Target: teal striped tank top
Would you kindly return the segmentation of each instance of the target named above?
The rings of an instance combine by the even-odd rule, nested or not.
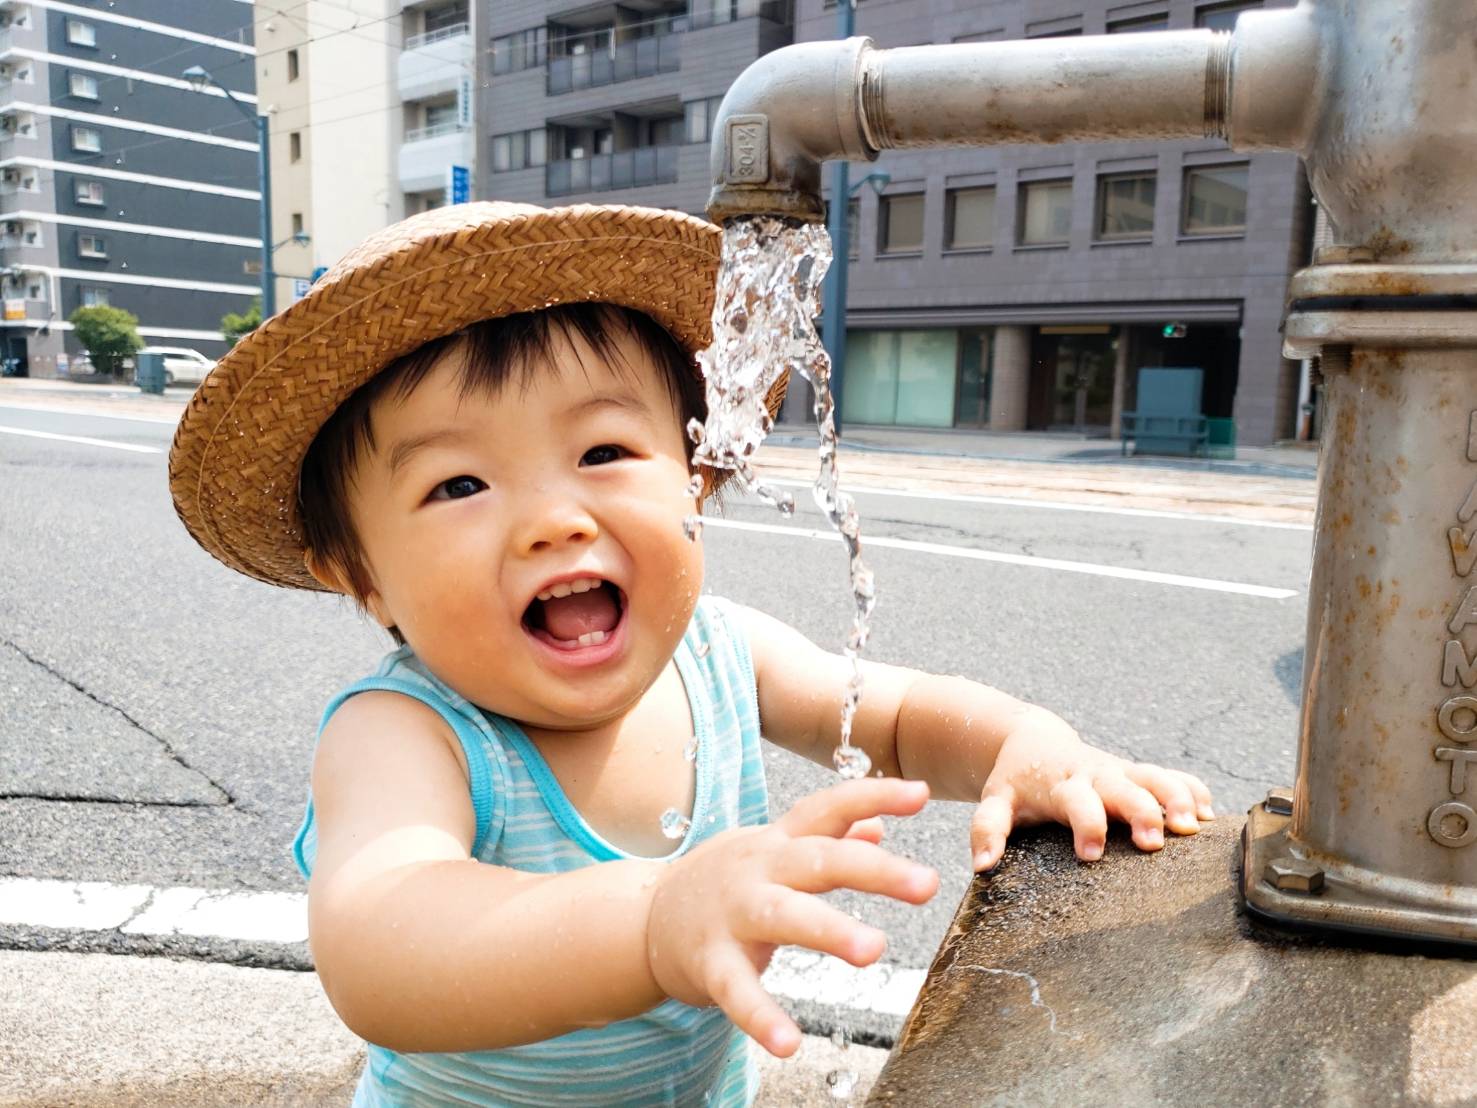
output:
[[[400,1053],[369,1044],[367,1065],[356,1090],[354,1108],[413,1105],[612,1105],[737,1106],[750,1104],[758,1089],[747,1038],[716,1008],[700,1009],[669,1000],[637,1017],[519,1047],[467,1053]],[[473,858],[527,872],[556,873],[631,856],[603,839],[570,804],[539,752],[515,722],[480,710],[432,675],[406,646],[386,655],[375,674],[348,687],[328,703],[318,733],[342,702],[362,690],[390,690],[414,697],[438,711],[455,732],[466,759],[476,825]],[[724,830],[768,821],[755,680],[748,645],[729,601],[703,596],[675,655],[697,733],[696,788],[690,827],[668,861]],[[310,875],[317,841],[311,797],[292,849],[302,875]]]

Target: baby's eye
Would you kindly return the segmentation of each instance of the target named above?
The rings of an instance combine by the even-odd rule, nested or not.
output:
[[[580,461],[580,465],[591,466],[605,465],[628,456],[629,452],[623,447],[613,444],[601,444],[586,451]]]
[[[430,499],[460,499],[473,495],[487,486],[479,479],[468,475],[460,475],[442,482],[431,490]]]

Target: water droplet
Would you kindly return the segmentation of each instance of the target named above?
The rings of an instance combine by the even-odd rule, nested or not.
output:
[[[846,1029],[842,1027],[838,1027],[831,1033],[830,1040],[835,1049],[844,1050],[848,1048],[851,1042],[849,1034]]]
[[[661,829],[664,836],[669,839],[674,840],[682,839],[686,834],[690,826],[690,819],[674,808],[669,808],[661,816]]]
[[[710,644],[706,641],[700,641],[693,648],[695,656],[700,659],[707,657],[710,652],[711,648]]]
[[[856,1072],[848,1070],[835,1070],[827,1074],[826,1081],[830,1095],[833,1099],[840,1100],[850,1099],[858,1079]]]
[[[835,748],[833,755],[833,763],[839,775],[844,779],[851,780],[865,777],[871,770],[870,757],[860,748],[846,743]]]
[[[694,542],[702,532],[703,524],[702,517],[696,514],[685,517],[683,524],[683,530],[685,537]]]
[[[700,474],[694,474],[687,487],[687,495],[695,498],[701,496],[704,488],[704,477]]]
[[[699,742],[697,737],[693,736],[687,743],[684,748],[684,757],[689,762],[695,761],[697,756]]]

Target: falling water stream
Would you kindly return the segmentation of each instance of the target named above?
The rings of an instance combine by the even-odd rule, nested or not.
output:
[[[695,462],[733,473],[736,484],[789,516],[795,511],[791,495],[760,483],[750,460],[774,424],[765,402],[776,382],[793,369],[811,383],[815,392],[814,413],[820,437],[820,469],[812,492],[815,500],[847,547],[854,614],[844,651],[852,666],[841,715],[841,742],[833,754],[834,765],[842,778],[863,778],[871,769],[869,757],[849,740],[863,684],[858,655],[867,641],[875,594],[873,575],[862,561],[858,515],[852,498],[840,490],[829,358],[812,323],[819,310],[822,279],[831,262],[831,243],[824,226],[759,216],[730,221],[725,229],[713,324],[713,344],[697,356],[704,374],[708,414],[706,422],[692,421],[687,429],[695,444]],[[688,538],[696,538],[702,519],[693,516],[684,524]],[[701,478],[694,478],[692,493],[701,494]]]

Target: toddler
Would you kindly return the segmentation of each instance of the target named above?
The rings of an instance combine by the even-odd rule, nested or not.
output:
[[[711,224],[677,213],[626,207],[541,208],[492,202],[443,208],[382,231],[229,353],[195,395],[171,449],[171,485],[179,515],[202,546],[233,568],[273,583],[351,596],[398,644],[371,675],[332,698],[319,729],[308,811],[293,852],[309,883],[310,944],[325,991],[348,1026],[372,1045],[355,1104],[748,1104],[756,1093],[747,1040],[785,1057],[798,1048],[801,1032],[759,983],[775,948],[794,943],[865,967],[881,956],[886,938],[817,895],[843,887],[921,904],[936,891],[936,873],[882,849],[879,815],[914,815],[932,795],[976,803],[969,839],[976,871],[997,863],[1012,825],[1056,819],[1071,826],[1080,858],[1101,856],[1108,818],[1124,819],[1145,851],[1211,817],[1209,791],[1192,775],[1122,760],[1086,745],[1057,715],[970,681],[869,662],[853,738],[884,776],[835,784],[768,821],[759,735],[829,767],[850,667],[775,618],[702,593],[703,551],[682,529],[695,504],[685,424],[705,414],[693,354],[707,342],[721,235]]]

